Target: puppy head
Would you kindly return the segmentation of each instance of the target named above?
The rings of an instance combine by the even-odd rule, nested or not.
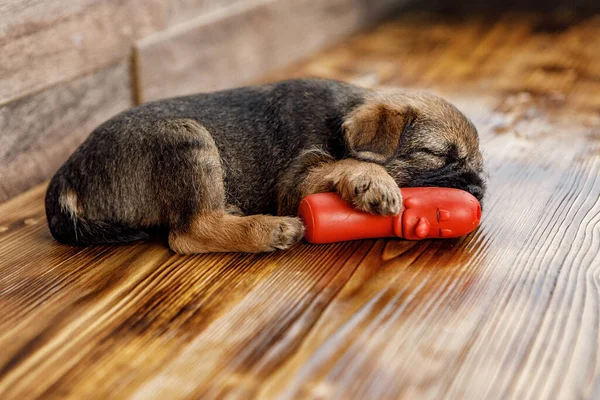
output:
[[[461,112],[452,105],[439,97],[430,94],[399,91],[373,93],[366,98],[364,103],[347,116],[343,124],[346,142],[353,157],[382,164],[401,187],[435,186],[456,188],[468,191],[481,201],[485,191],[485,183],[483,177],[483,161],[479,148],[479,140],[476,128]]]

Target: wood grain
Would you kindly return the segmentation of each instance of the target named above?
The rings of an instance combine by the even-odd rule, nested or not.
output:
[[[0,105],[44,89],[53,85],[76,78],[115,63],[130,55],[133,41],[165,27],[167,11],[164,2],[157,0],[79,0],[71,1],[9,0],[1,2],[0,7],[1,20],[0,25]]]
[[[111,116],[134,105],[130,73],[130,62],[123,61],[73,81],[55,86],[41,92],[10,103],[0,107],[0,201],[4,201],[49,178],[70,154],[89,134],[98,125]]]
[[[598,43],[600,24],[598,17],[571,20],[561,31],[543,29],[551,22],[540,16],[512,14],[499,17],[444,19],[413,15],[378,27],[267,79],[309,75],[339,78],[374,86],[406,86],[429,89],[448,97],[472,118],[480,131],[489,177],[489,194],[484,204],[482,226],[472,234],[461,239],[414,242],[395,240],[362,241],[322,246],[303,244],[288,251],[262,255],[220,254],[186,257],[171,254],[162,243],[142,243],[117,247],[75,248],[54,243],[44,223],[43,185],[0,206],[0,364],[0,398],[165,398],[482,399],[597,399],[600,395],[600,80]]]
[[[172,26],[183,23],[200,16],[205,16],[211,13],[219,12],[225,10],[238,6],[244,3],[248,3],[248,0],[169,0],[169,7],[167,25]]]
[[[405,2],[376,1],[372,2],[349,0],[330,0],[325,2],[318,0],[258,0],[236,3],[218,12],[209,14],[137,41],[135,56],[138,81],[139,101],[144,102],[162,98],[233,87],[247,83],[340,40],[349,34],[380,19]]]

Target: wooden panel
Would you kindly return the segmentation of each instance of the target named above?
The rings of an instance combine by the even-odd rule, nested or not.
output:
[[[0,104],[45,88],[53,84],[71,79],[116,62],[130,54],[133,40],[144,36],[164,26],[166,12],[162,1],[158,0],[83,0],[69,1],[12,0],[1,2],[0,9],[2,20],[0,31]]]
[[[13,196],[49,178],[69,155],[97,125],[118,112],[132,106],[132,94],[130,74],[130,63],[124,61],[82,78],[50,88],[37,94],[20,99],[0,107],[0,201],[4,201]]]
[[[9,0],[0,2],[0,14],[3,16],[0,30],[2,37],[16,37],[30,34],[46,26],[51,25],[52,22],[67,18],[84,10],[95,3],[99,3],[99,0],[78,0],[66,2],[59,0]]]
[[[199,16],[203,16],[208,19],[216,18],[218,13],[227,14],[243,8],[247,9],[265,1],[259,0],[170,0],[168,3],[168,9],[167,26],[173,26],[180,23],[187,22]],[[393,13],[405,5],[415,1],[413,0],[355,0],[343,2],[343,8],[352,8],[360,10],[363,19],[370,22],[390,16],[390,12]],[[329,2],[335,11],[343,13],[348,11],[342,10],[337,10],[336,0],[326,0],[321,2],[327,8]],[[302,2],[287,1],[288,6],[292,8],[302,5]],[[314,5],[309,4],[310,9],[306,11],[316,12],[320,11]],[[321,26],[317,29],[323,30],[331,27]],[[334,22],[333,18],[338,17],[332,14],[330,22]]]
[[[140,243],[126,246],[77,248],[53,242],[43,220],[43,185],[0,206],[0,370],[0,399],[43,397],[84,398],[233,398],[422,399],[455,398],[467,399],[600,398],[600,178],[600,54],[595,50],[600,32],[599,18],[570,21],[570,27],[555,33],[540,29],[541,18],[510,15],[496,20],[473,18],[445,22],[411,15],[361,35],[273,78],[308,75],[340,78],[376,86],[426,87],[450,98],[473,119],[480,130],[489,178],[489,193],[484,204],[482,226],[462,239],[415,242],[383,240],[317,246],[302,244],[288,251],[262,255],[220,254],[186,257],[172,254],[160,243]]]
[[[243,84],[337,41],[354,31],[373,21],[392,8],[389,1],[379,1],[368,4],[354,0],[332,0],[323,2],[319,0],[265,0],[241,3],[222,12],[199,18],[188,23],[151,36],[139,41],[136,47],[136,61],[139,83],[139,100],[145,101],[197,92],[216,90]]]
[[[236,7],[249,2],[249,0],[169,0],[169,10],[168,25],[171,26],[188,21],[197,17],[216,12],[220,12],[227,9],[231,9],[231,7]]]

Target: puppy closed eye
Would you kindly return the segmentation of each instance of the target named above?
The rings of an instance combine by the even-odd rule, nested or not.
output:
[[[432,168],[438,168],[446,164],[447,157],[444,153],[433,150],[427,149],[419,149],[413,152],[413,157],[423,162],[428,166]]]
[[[424,148],[421,148],[416,150],[416,153],[426,154],[427,155],[440,158],[446,158],[447,156],[447,154],[446,153],[441,151]]]

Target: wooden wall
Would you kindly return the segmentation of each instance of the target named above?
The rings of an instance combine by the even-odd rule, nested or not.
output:
[[[0,203],[49,178],[74,149],[80,144],[95,126],[116,113],[141,102],[171,96],[235,86],[257,79],[264,74],[316,51],[390,14],[409,0],[69,0],[0,0]]]

